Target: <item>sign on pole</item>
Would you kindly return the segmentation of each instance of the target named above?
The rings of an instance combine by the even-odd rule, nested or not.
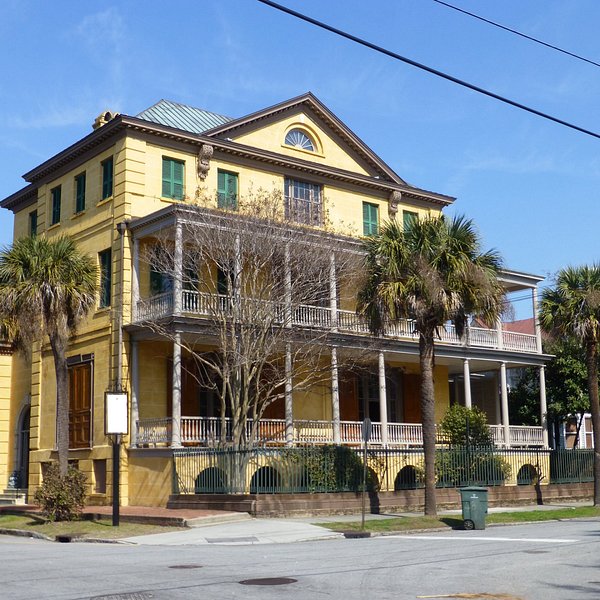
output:
[[[128,434],[128,396],[127,392],[105,392],[105,435]]]

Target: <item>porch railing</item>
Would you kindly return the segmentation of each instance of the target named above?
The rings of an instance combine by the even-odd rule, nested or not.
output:
[[[465,336],[461,338],[457,335],[454,326],[447,324],[445,328],[438,332],[442,343],[456,345],[468,345],[489,348],[502,348],[508,350],[537,353],[536,335],[532,335],[505,331],[501,332],[501,341],[497,330],[478,327],[469,327]],[[187,314],[209,317],[222,314],[231,303],[231,298],[225,295],[204,293],[192,290],[182,290],[182,311]],[[137,301],[135,321],[155,320],[172,314],[174,304],[172,291]],[[292,325],[315,328],[328,328],[332,326],[331,308],[303,304],[294,306],[291,315]],[[338,309],[337,314],[338,328],[342,331],[358,334],[369,334],[369,329],[365,320],[353,311]],[[394,338],[418,339],[412,320],[403,319],[389,326],[385,335]],[[278,303],[274,318],[283,320],[286,313],[283,305]]]
[[[329,448],[304,446],[296,448],[257,448],[239,451],[228,449],[178,448],[173,451],[174,483],[173,493],[180,494],[225,493],[229,494],[316,493],[358,492],[362,490],[363,452],[357,448]],[[475,448],[456,447],[452,448],[437,447],[435,464],[436,482],[437,487],[460,487],[473,484],[489,486],[516,485],[530,486],[540,483],[581,483],[593,481],[593,450],[584,449],[574,450]],[[423,451],[418,449],[372,448],[367,453],[368,476],[367,489],[378,489],[383,491],[416,489],[423,487]]]
[[[220,417],[182,417],[180,423],[181,443],[211,447],[232,441],[231,419],[227,418],[223,421]],[[334,430],[332,421],[322,420],[293,420],[293,444],[306,445],[334,444]],[[137,445],[142,446],[170,445],[172,438],[172,418],[161,418],[159,419],[142,419],[137,422]],[[414,423],[388,423],[388,446],[393,447],[414,448],[421,447],[423,443],[422,425]],[[256,443],[262,446],[286,444],[286,423],[284,419],[261,419],[256,426]],[[543,447],[543,439],[542,426],[509,426],[510,440],[509,447]],[[340,444],[356,446],[362,444],[361,421],[340,421]],[[490,425],[495,446],[506,447],[503,425]],[[370,445],[382,444],[382,424],[374,421]],[[250,437],[254,421],[249,419],[246,424],[246,437]]]

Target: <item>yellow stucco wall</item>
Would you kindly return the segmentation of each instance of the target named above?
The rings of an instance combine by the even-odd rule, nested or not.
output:
[[[162,198],[162,157],[169,157],[185,162],[185,202],[206,202],[215,207],[218,169],[239,174],[239,195],[245,197],[261,190],[283,194],[286,170],[263,163],[259,165],[215,151],[206,180],[197,175],[197,147],[128,131],[119,140],[92,156],[84,156],[59,176],[43,180],[37,191],[37,201],[15,214],[14,239],[29,234],[29,213],[37,211],[38,234],[56,235],[66,233],[73,236],[81,249],[98,261],[98,252],[112,250],[112,308],[94,309],[80,327],[69,347],[68,356],[93,353],[93,448],[70,453],[88,477],[90,494],[99,503],[110,497],[111,449],[104,433],[104,393],[115,380],[118,355],[121,351],[124,379],[129,384],[129,355],[127,334],[120,350],[117,344],[117,310],[121,293],[124,301],[123,319],[128,323],[132,276],[129,238],[125,238],[123,264],[120,252],[120,240],[116,225],[126,219],[146,216],[171,204],[172,200]],[[42,345],[34,344],[30,360],[15,357],[10,378],[10,406],[6,397],[7,367],[0,356],[0,488],[15,461],[13,442],[19,412],[31,396],[31,462],[29,482],[32,492],[40,481],[42,464],[55,457],[56,390],[53,360],[45,339]],[[374,174],[373,168],[313,115],[297,113],[262,121],[261,125],[236,136],[235,141],[293,157],[328,165],[363,175]],[[322,185],[327,224],[334,231],[362,235],[362,202],[378,204],[380,223],[388,218],[388,193],[364,188],[317,176],[309,180]],[[145,341],[139,344],[139,418],[159,418],[167,415],[168,357],[172,356],[172,344]],[[163,504],[170,489],[170,472],[165,458],[146,459],[137,455],[129,463],[126,455],[121,458],[123,502]],[[297,419],[331,419],[331,385],[326,383],[294,393],[294,414]],[[304,128],[318,145],[313,154],[284,145],[285,133],[294,127]],[[448,403],[447,372],[442,366],[436,369],[436,416],[443,414]],[[102,161],[112,156],[114,161],[113,196],[102,200]],[[86,172],[86,206],[83,212],[75,215],[75,176]],[[405,199],[399,207],[398,219],[406,209],[423,215],[440,210],[438,206]],[[51,190],[59,185],[61,189],[61,220],[50,227]],[[102,461],[106,461],[106,491],[96,494],[96,478]],[[142,269],[139,286],[142,297],[148,294],[148,273]],[[353,309],[353,301],[344,296],[344,308]]]
[[[0,352],[0,482],[6,481],[11,471],[10,455],[11,443],[13,439],[11,428],[11,385],[12,355],[9,349],[3,349]]]

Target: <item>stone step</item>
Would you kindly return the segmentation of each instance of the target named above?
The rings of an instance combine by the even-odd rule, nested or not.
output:
[[[19,489],[5,489],[3,493],[0,494],[0,505],[23,505],[27,503],[27,490]]]

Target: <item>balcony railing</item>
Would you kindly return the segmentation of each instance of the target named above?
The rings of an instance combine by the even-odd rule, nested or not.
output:
[[[223,420],[218,417],[182,417],[180,423],[181,443],[186,444],[199,445],[211,447],[232,440],[231,419],[227,418]],[[302,445],[311,444],[334,444],[333,422],[324,420],[293,420],[291,443]],[[172,439],[173,423],[172,418],[137,420],[137,446],[147,446],[170,445]],[[388,423],[388,447],[421,447],[423,443],[422,425],[414,423]],[[256,441],[258,445],[286,445],[286,422],[282,419],[263,419],[258,422]],[[542,426],[509,426],[510,441],[507,447],[543,447],[543,439]],[[358,445],[362,444],[361,421],[340,421],[340,442],[344,445]],[[500,425],[490,425],[494,445],[505,447],[504,427]],[[370,443],[374,445],[382,445],[382,424],[374,421]],[[250,437],[253,424],[253,420],[248,420],[246,426],[246,437]]]
[[[502,349],[522,352],[537,353],[537,344],[535,335],[503,331],[499,334],[498,330],[475,327],[469,327],[463,339],[458,336],[453,325],[447,324],[445,328],[438,332],[440,342],[444,344]],[[210,318],[218,318],[229,310],[232,300],[230,296],[186,290],[182,291],[182,310],[184,314]],[[291,324],[296,326],[327,329],[332,326],[331,308],[303,304],[292,307],[291,314]],[[152,321],[172,314],[174,304],[172,291],[137,301],[135,321]],[[337,309],[337,326],[340,331],[358,334],[370,334],[367,322],[353,311]],[[418,340],[418,335],[414,330],[414,323],[410,320],[402,319],[388,327],[384,336],[393,338]],[[273,312],[274,318],[283,322],[286,312],[284,303],[278,303]]]

